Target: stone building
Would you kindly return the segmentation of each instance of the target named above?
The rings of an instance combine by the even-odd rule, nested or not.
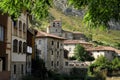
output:
[[[95,59],[99,58],[101,55],[107,58],[107,59],[111,61],[112,60],[117,56],[119,56],[120,50],[118,50],[112,47],[106,46],[97,46],[99,47],[95,47],[87,49],[87,51],[89,51]]]
[[[58,20],[53,20],[55,21],[51,22],[49,27],[47,27],[47,33],[59,36],[62,36],[62,22]]]
[[[26,55],[27,51],[26,53],[27,47],[27,42],[26,44],[27,36],[27,25],[28,27],[27,18],[28,20],[27,15],[26,13],[22,13],[20,17],[19,17],[17,21],[14,21],[13,19],[12,25],[13,23],[12,28],[12,44],[11,48],[12,46],[11,59],[11,80],[21,80],[20,78],[24,75],[26,74]]]
[[[43,32],[38,31],[38,33],[37,33],[35,42],[36,42],[38,52],[37,50],[37,52],[39,57],[43,59],[45,63],[46,68],[49,70],[55,71],[59,73],[61,73],[63,68],[63,53],[64,51],[63,46],[63,42],[64,38],[56,36],[57,35],[54,35]]]
[[[79,44],[85,48],[86,49],[91,48],[89,47],[93,47],[93,44],[88,42],[77,40],[64,40],[64,49],[68,50],[69,54],[68,52],[68,57],[70,57],[74,56],[74,50],[76,45]]]
[[[80,40],[87,41],[87,39],[85,35],[83,33],[79,32],[73,32],[67,31],[62,29],[62,21],[60,20],[53,20],[55,21],[51,22],[49,27],[47,27],[47,33],[55,35],[66,38],[66,39],[73,40]]]

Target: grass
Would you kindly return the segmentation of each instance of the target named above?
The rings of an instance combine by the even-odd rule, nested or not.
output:
[[[93,41],[97,41],[107,44],[111,46],[114,46],[118,43],[120,43],[119,40],[120,42],[120,34],[119,36],[120,32],[120,31],[114,30],[108,30],[110,31],[105,30],[101,30],[101,28],[93,29],[90,28],[85,26],[85,23],[83,23],[82,18],[83,17],[77,17],[79,16],[74,17],[76,16],[71,16],[65,15],[60,11],[54,8],[51,8],[49,11],[54,18],[58,20],[60,20],[61,18],[62,22],[62,27],[64,30],[71,31],[77,31],[82,32],[87,36],[89,36],[91,34],[92,35],[92,39]],[[47,21],[46,24],[48,25]],[[45,22],[44,23],[45,25]]]

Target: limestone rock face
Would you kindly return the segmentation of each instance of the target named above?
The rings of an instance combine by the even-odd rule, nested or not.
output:
[[[55,7],[59,9],[66,15],[79,16],[83,16],[84,15],[84,11],[82,10],[78,10],[74,9],[74,7],[73,6],[69,6],[68,3],[68,1],[66,0],[53,0],[54,2]]]
[[[113,30],[120,30],[120,20],[117,22],[113,19],[108,22],[108,23],[110,27],[109,28]]]
[[[68,4],[68,0],[53,0],[54,2],[55,7],[60,10],[66,15],[69,15],[83,17],[84,16],[85,10],[76,10],[73,6],[69,6]],[[109,26],[109,29],[114,30],[120,30],[120,21],[117,22],[113,19],[108,22]]]

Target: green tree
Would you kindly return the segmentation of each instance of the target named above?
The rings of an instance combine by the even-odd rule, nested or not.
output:
[[[41,59],[40,60],[37,56],[36,60],[33,60],[32,63],[32,76],[34,76],[34,77],[39,79],[37,80],[41,79],[39,80],[45,80],[46,78],[47,73],[47,69],[46,69],[44,61]]]
[[[2,11],[4,13],[8,13],[10,15],[15,15],[13,16],[18,17],[19,16],[21,12],[26,11],[30,13],[28,14],[34,15],[34,17],[38,19],[42,18],[46,18],[44,17],[48,16],[48,10],[50,6],[52,0],[0,0],[0,11]]]
[[[110,19],[115,19],[117,22],[120,18],[120,0],[69,0],[69,4],[74,6],[75,8],[79,9],[84,8],[86,11],[84,18],[84,20],[96,26],[97,25],[101,25],[108,26],[108,21],[110,21]]]
[[[98,69],[103,69],[108,68],[109,64],[109,62],[107,58],[101,55],[93,64],[98,65],[96,67],[100,68]]]
[[[120,59],[116,57],[112,62],[112,69],[115,70],[119,70],[120,68]]]
[[[74,52],[75,56],[78,61],[93,61],[95,59],[90,55],[89,54],[85,49],[84,47],[79,44],[78,43],[75,47]]]
[[[80,61],[84,61],[84,56],[86,53],[84,47],[83,47],[79,44],[77,44],[74,50],[74,52],[76,59]]]

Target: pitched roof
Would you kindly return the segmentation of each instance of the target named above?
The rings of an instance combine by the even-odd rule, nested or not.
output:
[[[100,46],[96,47],[87,49],[87,51],[115,51],[115,52],[120,54],[120,50],[117,49],[109,46]]]
[[[73,34],[84,34],[81,32],[73,32]]]
[[[87,42],[80,40],[64,40],[64,44],[91,44],[92,46],[92,43]]]
[[[36,37],[37,38],[47,38],[45,37],[52,38],[60,39],[64,40],[66,38],[61,37],[51,34],[45,33],[47,32],[38,31]]]

